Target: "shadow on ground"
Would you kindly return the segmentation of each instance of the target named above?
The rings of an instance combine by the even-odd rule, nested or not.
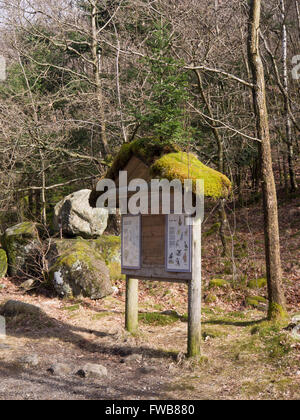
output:
[[[88,352],[102,354],[118,356],[121,358],[133,354],[141,354],[146,357],[153,358],[176,358],[177,354],[176,352],[154,349],[142,346],[121,345],[116,342],[119,334],[102,331],[89,329],[72,325],[52,318],[43,313],[37,316],[23,314],[12,317],[7,317],[7,335],[18,338],[22,337],[37,340],[44,338],[54,338],[66,343],[75,345],[80,349]],[[113,344],[103,343],[96,343],[92,342],[92,336],[100,338],[110,338]],[[79,333],[91,334],[91,340],[85,338]],[[111,313],[111,311],[101,311],[104,312]]]

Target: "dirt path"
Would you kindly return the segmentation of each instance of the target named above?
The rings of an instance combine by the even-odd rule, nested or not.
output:
[[[300,399],[300,345],[290,342],[288,332],[279,330],[280,339],[276,341],[266,326],[256,333],[252,328],[260,328],[263,313],[252,311],[229,313],[216,308],[203,307],[203,357],[200,364],[185,360],[187,325],[184,317],[166,322],[165,314],[153,323],[150,316],[140,323],[140,333],[134,338],[124,331],[123,298],[109,298],[95,303],[85,299],[75,302],[63,302],[57,299],[23,296],[17,290],[1,295],[1,301],[16,298],[40,306],[46,314],[38,318],[22,316],[7,319],[7,338],[0,342],[0,399],[126,399],[236,399],[247,398],[276,399]],[[98,379],[83,378],[74,374],[87,363],[100,364],[107,368],[108,376]],[[63,363],[70,367],[68,375],[57,376],[46,371],[55,363]],[[25,365],[18,360],[27,355],[36,355],[40,361],[37,366]]]

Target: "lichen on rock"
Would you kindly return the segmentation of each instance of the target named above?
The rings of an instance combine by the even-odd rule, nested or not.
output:
[[[113,292],[111,285],[109,274],[109,270],[104,261],[101,254],[91,245],[90,241],[78,238],[75,240],[55,240],[51,246],[49,262],[50,267],[49,272],[49,276],[51,283],[58,294],[62,297],[66,297],[70,298],[79,296],[88,297],[92,299],[99,299],[109,295]]]
[[[69,236],[81,236],[87,238],[91,238],[99,236],[104,232],[107,226],[108,218],[108,212],[106,209],[98,208],[92,208],[89,204],[89,198],[91,190],[86,189],[77,191],[67,196],[56,205],[54,211],[54,219],[53,223],[55,231],[59,232],[61,228],[64,235]]]
[[[110,278],[112,282],[122,279],[124,280],[125,276],[121,274],[121,238],[118,236],[104,235],[92,241],[90,241],[98,252],[102,255],[102,257],[107,265],[109,269],[110,274]]]
[[[11,276],[24,276],[30,269],[35,252],[38,246],[38,233],[35,222],[24,222],[7,229],[1,239],[2,248],[7,252],[8,266],[8,271]]]

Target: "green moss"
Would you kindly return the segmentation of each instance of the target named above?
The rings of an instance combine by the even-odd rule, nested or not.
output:
[[[229,275],[231,275],[233,272],[233,265],[232,260],[226,260],[224,264],[224,274]]]
[[[103,312],[101,313],[93,314],[92,319],[96,321],[108,316],[115,315],[111,312]]]
[[[62,309],[67,311],[72,312],[79,310],[81,306],[80,304],[75,304],[77,305],[67,306],[63,307]]]
[[[293,341],[291,337],[284,329],[288,323],[287,321],[273,321],[271,322],[264,322],[258,325],[251,330],[251,334],[257,334],[264,346],[264,348],[270,358],[281,358],[289,353],[292,349]]]
[[[233,318],[244,319],[246,318],[245,314],[241,311],[235,311],[233,312],[228,312],[227,315],[228,316]]]
[[[219,230],[221,225],[219,222],[214,224],[210,227],[210,229],[203,233],[203,237],[206,238],[213,235],[214,234],[218,232],[219,232]]]
[[[196,158],[193,154],[182,152],[177,145],[169,141],[163,141],[156,139],[142,138],[144,139],[138,139],[130,143],[127,143],[122,146],[111,167],[105,177],[113,179],[117,178],[119,171],[123,169],[129,161],[132,156],[136,156],[146,164],[150,169],[151,175],[155,177],[166,178],[170,180],[179,179],[182,183],[186,179],[191,179],[194,181],[197,179],[204,179],[204,195],[216,198],[228,196],[231,190],[231,182],[226,176],[215,170],[205,165]],[[193,187],[195,192],[195,181]]]
[[[125,280],[126,278],[126,276],[121,273],[121,264],[117,262],[112,262],[108,264],[108,265],[110,276],[111,281],[114,282],[120,280]]]
[[[228,333],[223,330],[218,329],[214,328],[204,327],[206,328],[202,331],[202,335],[203,339],[210,338],[218,338],[227,337],[228,335]]]
[[[257,307],[261,304],[266,304],[268,300],[263,297],[259,296],[249,296],[247,297],[246,298],[246,303],[251,306],[256,307]]]
[[[96,251],[100,253],[103,259],[107,265],[109,269],[111,281],[115,281],[120,280],[125,280],[125,276],[121,274],[121,238],[118,236],[109,235],[105,235],[93,240],[88,241],[96,250]]]
[[[269,303],[268,312],[268,319],[271,320],[284,320],[289,318],[288,315],[288,314],[283,306],[273,302],[271,302]]]
[[[210,280],[209,284],[209,288],[220,287],[222,288],[227,287],[229,286],[229,282],[223,279],[214,279]]]
[[[240,242],[236,242],[234,245],[234,253],[236,258],[244,258],[248,256],[248,245],[246,241],[242,241]]]
[[[113,236],[107,235],[98,238],[98,239],[94,240],[96,250],[100,252],[106,264],[108,264],[115,261],[120,259],[121,245],[121,240],[119,236]]]
[[[144,313],[139,313],[138,317],[139,321],[143,322],[145,324],[149,325],[162,326],[171,324],[178,321],[180,318],[177,313],[168,314],[168,315],[160,313],[155,312],[151,313],[150,312]]]
[[[267,279],[265,278],[261,278],[259,279],[253,279],[249,281],[248,286],[251,289],[262,288],[267,286]]]
[[[118,172],[123,169],[129,161],[132,156],[134,155],[143,161],[147,166],[151,166],[154,160],[158,158],[164,154],[174,152],[179,150],[177,146],[169,141],[164,142],[158,139],[148,138],[143,138],[141,139],[137,139],[130,143],[123,144],[119,152],[113,162],[111,167],[106,175],[106,177],[114,179],[118,176]]]
[[[150,167],[152,176],[157,176],[171,180],[178,179],[183,183],[185,179],[191,179],[195,181],[198,179],[204,179],[204,195],[215,198],[226,197],[228,196],[231,190],[231,182],[226,176],[215,170],[205,165],[198,160],[196,156],[182,152],[178,152],[176,153],[171,153],[163,156],[155,161],[151,168]],[[193,190],[195,193],[197,183],[193,182]]]
[[[55,242],[56,256],[51,266],[49,274],[50,280],[56,290],[61,296],[69,298],[82,295],[94,299],[99,299],[112,293],[107,267],[100,253],[91,245],[89,241],[78,238],[72,241],[60,240]],[[59,273],[62,278],[59,282],[55,277],[55,273]]]
[[[32,222],[24,222],[10,228],[6,230],[5,235],[8,236],[17,236],[22,235],[29,236],[31,237],[36,235],[36,225]]]
[[[195,386],[190,384],[190,382],[181,382],[180,380],[180,382],[172,384],[167,384],[165,387],[165,391],[169,392],[174,391],[193,391],[195,390]]]
[[[214,303],[218,300],[217,299],[216,295],[215,295],[212,293],[208,293],[205,298],[205,303],[209,304]]]
[[[81,238],[76,238],[78,239],[72,241],[60,240],[55,243],[59,252],[59,256],[55,264],[50,271],[55,271],[60,266],[65,266],[70,269],[73,265],[79,261],[83,261],[91,270],[93,267],[92,263],[95,259],[99,258],[99,253],[90,246],[89,241]]]
[[[26,271],[25,264],[28,257],[30,258],[29,252],[25,249],[26,245],[33,244],[34,241],[38,239],[38,232],[35,223],[31,222],[24,222],[7,229],[4,234],[1,238],[1,243],[3,247],[7,254],[8,261],[9,267],[9,274],[12,276],[19,275],[23,276]]]
[[[2,278],[6,276],[8,267],[7,256],[6,252],[2,249],[0,249],[0,278]]]

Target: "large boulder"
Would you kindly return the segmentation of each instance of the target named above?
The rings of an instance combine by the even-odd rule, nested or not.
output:
[[[7,255],[4,249],[0,249],[0,278],[2,278],[6,276],[8,268]]]
[[[23,276],[31,272],[36,253],[38,252],[39,243],[38,238],[38,233],[35,222],[24,222],[7,229],[1,239],[1,243],[4,250],[6,251],[8,260],[8,271],[11,276]]]
[[[84,189],[67,196],[56,205],[54,211],[54,229],[59,232],[61,224],[63,234],[69,236],[81,236],[85,238],[91,238],[102,235],[107,226],[108,220],[108,212],[106,209],[96,208],[92,208],[89,203],[89,197],[92,190]]]
[[[90,241],[91,245],[99,252],[107,265],[109,269],[110,277],[111,281],[113,282],[121,279],[124,280],[125,276],[121,274],[121,240],[120,236],[107,235],[103,235],[95,240]]]
[[[101,255],[90,242],[81,238],[71,240],[55,240],[52,244],[49,256],[49,274],[50,280],[58,294],[62,297],[66,297],[70,298],[79,296],[88,297],[92,299],[99,299],[114,293],[110,281],[109,270]]]

